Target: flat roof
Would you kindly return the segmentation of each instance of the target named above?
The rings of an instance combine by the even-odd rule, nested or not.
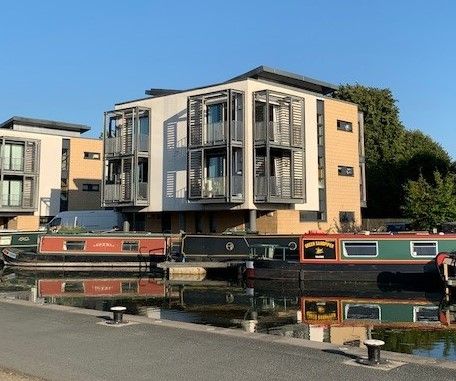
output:
[[[58,130],[70,131],[83,133],[88,131],[92,128],[86,125],[70,123],[40,119],[30,118],[18,116],[13,116],[13,117],[4,122],[0,124],[0,128],[7,129],[13,129],[13,126],[16,124],[34,127],[44,128]]]
[[[243,80],[251,78],[254,79],[262,79],[273,82],[306,90],[324,95],[329,95],[338,89],[338,86],[333,84],[297,74],[277,69],[262,65],[247,72],[223,82],[183,90],[169,89],[162,89],[152,88],[145,90],[145,94],[154,97],[159,97],[189,91],[210,87]],[[138,99],[138,100],[147,99],[147,98]],[[121,102],[120,104],[130,102]]]
[[[319,93],[325,95],[329,94],[337,90],[338,86],[322,81],[307,77],[297,74],[265,66],[260,66],[252,70],[231,79],[226,83],[251,78],[258,79],[262,79],[310,91]]]

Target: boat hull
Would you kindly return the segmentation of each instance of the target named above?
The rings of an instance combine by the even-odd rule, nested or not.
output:
[[[44,269],[80,271],[82,269],[102,269],[108,271],[111,269],[121,269],[135,271],[148,271],[156,268],[157,263],[164,260],[162,256],[142,254],[114,254],[107,253],[93,254],[81,254],[61,253],[45,254],[29,251],[23,251],[7,248],[3,250],[3,261],[7,266],[18,267],[26,269],[37,268]]]
[[[433,284],[440,284],[440,277],[436,267],[433,263],[399,264],[395,263],[357,264],[334,263],[320,264],[264,260],[254,260],[254,270],[247,273],[251,278],[260,279],[290,280],[304,282],[354,282],[373,283],[386,285],[391,284],[398,284],[424,282],[428,285]]]

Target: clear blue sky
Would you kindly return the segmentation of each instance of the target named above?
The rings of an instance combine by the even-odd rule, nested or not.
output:
[[[392,89],[401,111],[401,118],[407,128],[421,130],[430,135],[444,147],[452,157],[456,159],[456,126],[454,113],[456,108],[456,1],[329,1],[247,1],[133,1],[25,1],[3,2],[0,10],[0,122],[17,115],[86,124],[92,127],[91,135],[98,136],[101,130],[103,112],[112,109],[116,102],[143,97],[145,88],[188,88],[223,81],[263,64],[336,84],[353,83]]]

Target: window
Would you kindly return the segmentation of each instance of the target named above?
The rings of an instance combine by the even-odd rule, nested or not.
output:
[[[139,245],[138,241],[124,241],[122,244],[122,251],[138,252],[139,250]]]
[[[436,241],[423,241],[413,242],[413,240],[410,244],[412,257],[434,257],[436,256],[438,252],[437,243]]]
[[[437,306],[430,306],[432,307],[424,306],[414,306],[413,309],[414,322],[437,323],[439,322],[439,307]]]
[[[100,153],[94,152],[84,152],[84,159],[96,160],[100,160]]]
[[[338,175],[341,176],[354,176],[354,171],[353,167],[345,166],[338,166]]]
[[[84,250],[85,246],[85,241],[80,241],[73,240],[69,241],[65,241],[64,244],[64,250],[71,251],[80,251]]]
[[[83,184],[82,190],[85,191],[91,191],[96,192],[100,191],[100,185],[98,184]]]
[[[206,132],[207,134],[206,139],[207,143],[213,143],[223,141],[225,140],[225,131],[226,111],[226,107],[225,103],[216,103],[207,105],[207,118],[206,120],[207,124],[207,128]]]
[[[300,211],[299,218],[300,222],[319,221],[324,221],[325,219],[325,213],[320,211]]]
[[[3,167],[5,170],[16,171],[23,171],[24,167],[24,145],[20,144],[8,143],[8,142],[4,145],[3,156]]]
[[[348,211],[341,211],[339,214],[339,221],[342,223],[351,223],[355,222],[354,212]]]
[[[342,243],[343,245],[343,255],[346,257],[374,257],[378,256],[378,243],[375,241],[360,241],[356,242],[350,241],[346,241]]]
[[[351,304],[347,304],[345,307],[345,320],[376,320],[381,321],[381,309],[379,305],[373,305]]]
[[[351,132],[353,131],[352,127],[352,123],[350,122],[339,120],[337,120],[337,129],[342,131]]]

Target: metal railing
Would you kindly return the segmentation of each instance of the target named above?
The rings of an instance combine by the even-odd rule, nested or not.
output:
[[[282,145],[289,146],[291,141],[290,139],[291,137],[290,133],[291,129],[291,125],[278,122],[255,122],[255,141],[266,141],[267,132],[271,143]],[[293,131],[293,144],[302,144],[302,135],[300,129],[295,128]]]
[[[104,187],[104,201],[107,202],[112,202],[121,201],[122,199],[122,189],[121,184],[105,184]]]
[[[288,177],[281,177],[271,176],[267,178],[266,176],[257,176],[255,179],[255,196],[258,198],[265,198],[268,194],[267,185],[269,185],[269,196],[275,198],[291,199],[294,198],[303,198],[303,179],[297,178],[292,179]]]

